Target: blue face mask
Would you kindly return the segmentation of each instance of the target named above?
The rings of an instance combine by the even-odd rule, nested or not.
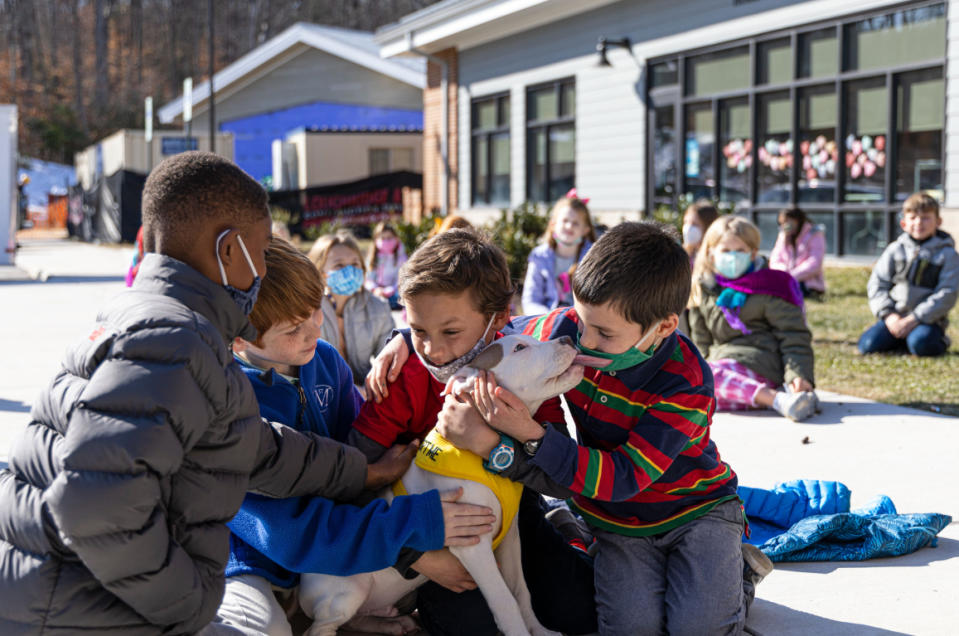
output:
[[[220,258],[219,247],[222,240],[232,229],[227,229],[218,236],[216,242],[216,255],[223,286],[243,313],[244,315],[249,316],[255,304],[260,287],[261,280],[258,274],[241,236],[237,234],[238,243],[254,277],[253,283],[248,290],[241,290],[229,285],[225,269]]]
[[[717,252],[713,260],[716,271],[722,276],[728,279],[734,279],[738,278],[747,272],[752,264],[752,259],[749,253],[741,251]]]
[[[364,277],[362,269],[354,265],[350,265],[328,272],[326,281],[327,285],[335,295],[349,296],[354,294],[362,288]]]

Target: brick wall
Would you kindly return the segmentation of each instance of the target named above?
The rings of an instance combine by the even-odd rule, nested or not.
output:
[[[441,89],[442,67],[429,60],[427,67],[427,86],[424,91],[423,100],[424,115],[423,154],[423,208],[426,213],[440,209],[442,202],[441,192],[443,176],[443,169],[441,157],[442,122],[442,93]],[[457,52],[454,47],[434,54],[438,58],[445,60],[449,64],[447,96],[449,102],[448,119],[448,154],[450,165],[449,196],[449,212],[457,210],[458,176],[457,109],[458,75]]]

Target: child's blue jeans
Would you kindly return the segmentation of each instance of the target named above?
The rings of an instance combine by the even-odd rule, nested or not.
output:
[[[588,634],[596,631],[596,608],[594,598],[593,568],[592,559],[568,544],[545,517],[545,507],[541,497],[531,489],[525,489],[522,497],[518,519],[522,551],[523,572],[530,591],[533,610],[544,627],[568,634]],[[425,631],[433,636],[495,636],[499,631],[479,589],[458,594],[432,582],[428,582],[418,589],[417,602],[420,619]]]
[[[945,336],[944,330],[937,324],[930,324],[920,323],[904,338],[897,338],[890,333],[883,320],[879,320],[862,334],[858,343],[860,353],[865,354],[892,351],[905,348],[912,354],[918,356],[937,356],[942,354],[948,349],[948,341]]]
[[[631,537],[594,529],[599,546],[595,558],[596,599],[600,633],[606,636],[739,634],[745,624],[747,604],[743,589],[742,537],[744,526],[742,509],[738,499],[721,504],[703,516],[664,533],[645,537]]]

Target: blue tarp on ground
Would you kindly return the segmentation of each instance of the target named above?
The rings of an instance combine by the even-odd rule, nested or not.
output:
[[[862,509],[850,510],[850,490],[843,484],[832,481],[810,480],[795,480],[778,484],[770,490],[740,486],[739,490],[751,528],[749,542],[757,545],[772,561],[829,561],[862,560],[908,554],[927,545],[935,546],[937,534],[953,520],[950,516],[936,513],[898,514],[892,501],[884,495],[878,496]]]
[[[284,139],[288,133],[299,128],[336,129],[351,128],[359,130],[376,129],[423,130],[423,110],[392,108],[362,105],[315,102],[222,122],[219,126],[220,131],[231,131],[234,136],[234,161],[258,181],[272,175],[272,142],[276,139]]]

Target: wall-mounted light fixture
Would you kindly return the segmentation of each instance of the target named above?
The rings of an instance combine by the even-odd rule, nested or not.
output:
[[[631,44],[629,38],[625,37],[621,39],[608,39],[604,37],[600,37],[596,46],[596,50],[599,54],[599,60],[596,66],[603,67],[607,67],[611,65],[607,57],[607,52],[609,48],[621,47],[631,51]]]

